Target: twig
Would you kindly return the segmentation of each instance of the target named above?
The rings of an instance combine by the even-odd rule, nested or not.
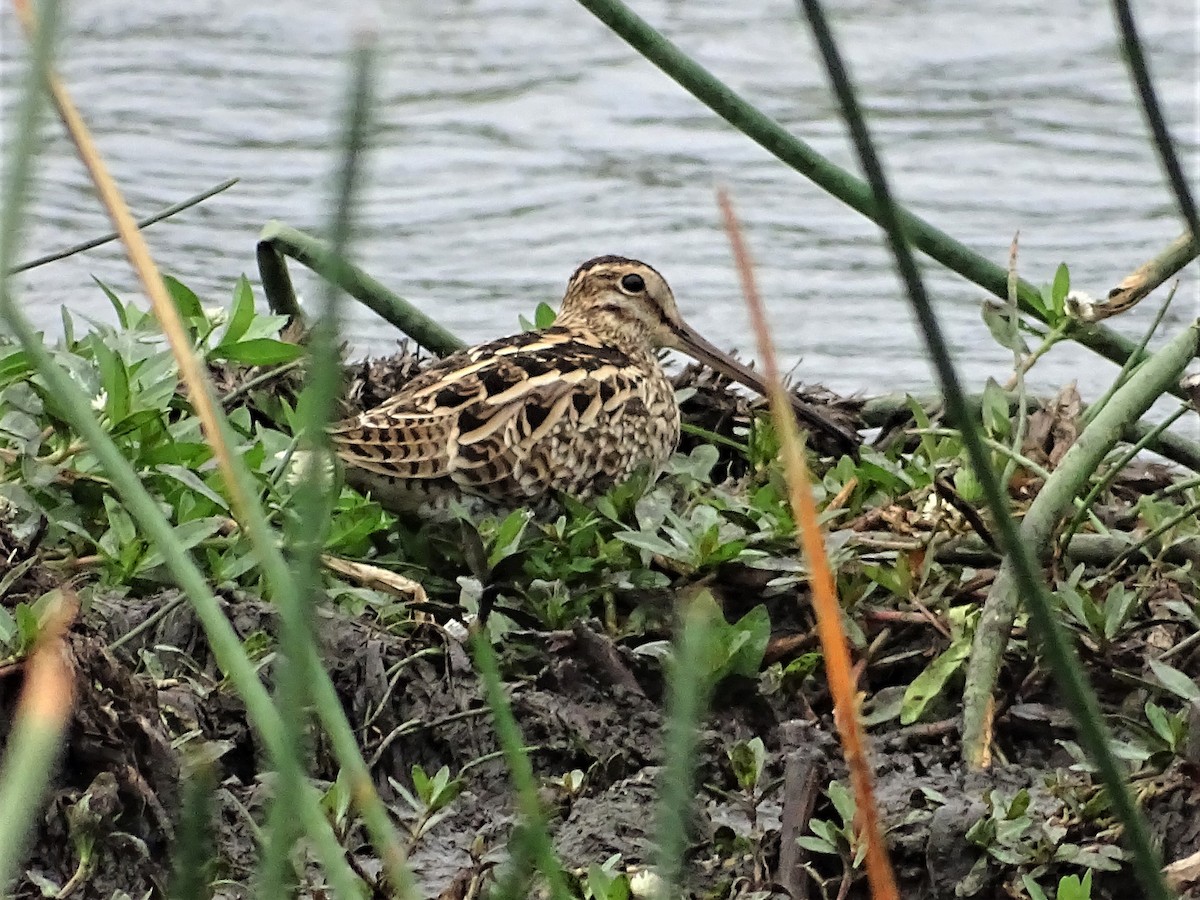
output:
[[[1009,339],[1011,343],[1014,360],[1014,388],[1017,399],[1017,408],[1012,438],[1012,448],[1015,454],[1020,454],[1024,443],[1028,422],[1028,400],[1024,376],[1026,369],[1023,365],[1021,348],[1023,344],[1019,335],[1020,313],[1018,297],[1018,275],[1019,231],[1014,235],[1010,248],[1007,286],[1008,290],[1007,305],[1009,325]],[[1005,485],[1009,484],[1017,464],[1013,458],[1006,463],[1000,482]]]
[[[1128,275],[1108,293],[1106,301],[1093,307],[1092,314],[1097,319],[1105,318],[1122,312],[1132,307],[1200,255],[1200,237],[1185,232],[1177,238],[1163,251]]]
[[[120,235],[116,230],[105,235],[72,246],[63,250],[50,253],[26,262],[18,264],[10,269],[8,274],[12,275],[25,271],[87,251],[119,239]],[[239,179],[231,178],[211,188],[135,222],[136,228],[143,229],[196,205],[211,197],[224,191],[238,183]]]

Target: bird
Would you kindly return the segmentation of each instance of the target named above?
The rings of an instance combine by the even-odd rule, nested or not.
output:
[[[346,481],[390,510],[428,512],[446,508],[451,499],[472,500],[492,508],[537,508],[564,494],[583,501],[601,494],[643,469],[656,479],[676,448],[680,433],[680,413],[671,384],[659,360],[660,349],[675,349],[762,393],[766,390],[758,374],[720,351],[684,321],[668,283],[655,268],[637,259],[605,254],[582,263],[570,278],[554,324],[484,343],[439,359],[379,405],[339,422],[329,430],[333,448],[345,467]],[[853,444],[858,436],[797,399],[797,410],[806,423]]]

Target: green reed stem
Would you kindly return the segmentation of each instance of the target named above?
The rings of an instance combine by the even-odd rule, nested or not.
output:
[[[952,418],[961,431],[965,447],[999,531],[1015,579],[1027,599],[1029,611],[1042,636],[1047,657],[1077,721],[1082,742],[1103,778],[1113,807],[1126,828],[1125,835],[1133,855],[1135,871],[1149,899],[1164,900],[1169,896],[1160,871],[1160,863],[1145,821],[1128,790],[1110,744],[1097,699],[1091,690],[1065,631],[1056,619],[1055,607],[1032,550],[1023,543],[1008,508],[1007,499],[990,463],[978,428],[973,420],[946,343],[909,245],[909,224],[894,207],[888,183],[850,80],[818,0],[799,0],[809,21],[845,119],[862,169],[867,177],[901,279],[922,332]],[[967,762],[977,767],[985,760],[973,755]]]
[[[1089,422],[1101,411],[1115,392],[1125,383],[1136,364],[1134,360],[1143,356],[1146,348],[1171,306],[1177,291],[1177,284],[1168,293],[1164,301],[1160,306],[1137,346],[1137,353],[1126,360],[1117,376],[1103,395],[1084,412],[1084,421]]]
[[[307,267],[335,279],[339,287],[434,354],[444,356],[464,348],[465,343],[424,313],[347,260],[332,258],[329,245],[282,223],[273,220],[263,227],[258,247],[259,264],[265,290],[273,311],[293,316],[299,308],[287,271],[285,256],[290,256]]]
[[[1090,512],[1095,501],[1103,491],[1109,488],[1124,469],[1134,458],[1151,444],[1172,424],[1186,414],[1192,412],[1188,406],[1182,405],[1162,421],[1157,424],[1113,461],[1104,476],[1099,477],[1082,501],[1078,503],[1076,511],[1068,525],[1062,531],[1058,539],[1059,546],[1065,548],[1077,532],[1085,517]]]
[[[882,211],[869,184],[838,167],[753,106],[682,51],[619,0],[577,0],[632,47],[720,117],[822,189],[883,227]],[[1003,300],[1007,298],[1007,271],[964,245],[930,223],[896,205],[893,218],[900,224],[912,245],[940,263]],[[1134,345],[1126,338],[1103,325],[1076,322],[1071,329],[1069,337],[1119,365],[1134,352]],[[1023,279],[1018,281],[1017,292],[1022,311],[1044,321],[1038,288]]]
[[[12,896],[7,890],[21,866],[29,834],[42,809],[42,801],[61,752],[67,721],[51,722],[26,718],[18,721],[9,735],[3,763],[0,767],[0,803],[5,812],[0,818],[0,896]]]
[[[1120,438],[1125,425],[1141,416],[1161,395],[1166,384],[1173,383],[1196,352],[1200,330],[1193,326],[1185,329],[1135,371],[1110,402],[1082,432],[1047,479],[1023,518],[1019,530],[1024,547],[1043,548],[1046,556],[1054,545],[1056,528],[1103,459]],[[1022,595],[1027,595],[1027,584],[1016,576],[1011,557],[1004,559],[984,603],[967,667],[964,694],[963,743],[968,756],[985,754],[991,728],[990,703]],[[1080,503],[1080,517],[1090,511],[1090,507]]]

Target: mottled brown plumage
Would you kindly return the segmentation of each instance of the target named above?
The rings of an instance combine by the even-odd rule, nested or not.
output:
[[[439,506],[452,496],[469,495],[501,507],[533,506],[561,491],[583,499],[601,493],[643,467],[658,475],[679,439],[679,413],[670,384],[657,359],[658,348],[677,348],[752,386],[760,387],[757,376],[719,352],[683,322],[668,284],[650,265],[634,260],[605,255],[583,264],[570,279],[557,322],[552,326],[483,344],[438,361],[382,404],[332,428],[334,446],[347,467],[347,480],[393,510]]]

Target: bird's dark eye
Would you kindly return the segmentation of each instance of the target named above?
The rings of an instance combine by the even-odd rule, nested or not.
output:
[[[635,294],[644,291],[646,286],[643,277],[637,274],[627,274],[621,279],[620,284],[623,290],[631,294]]]

